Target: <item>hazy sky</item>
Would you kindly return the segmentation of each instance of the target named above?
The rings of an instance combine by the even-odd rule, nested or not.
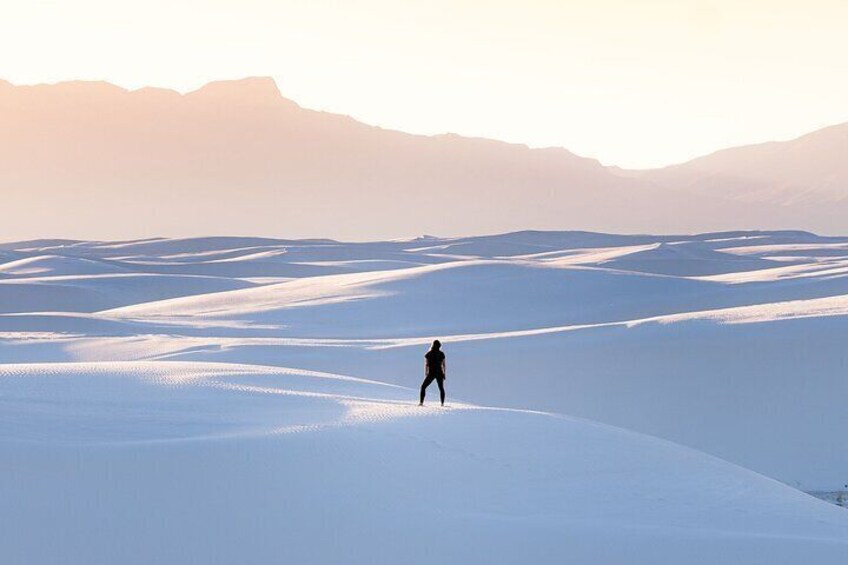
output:
[[[668,164],[731,145],[792,137],[848,118],[848,0],[672,0],[516,1],[436,0],[424,2],[389,0],[298,1],[222,0],[184,1],[54,0],[0,0],[0,78],[23,84],[74,79],[104,79],[129,88],[151,85],[190,90],[210,80],[258,75],[274,76],[283,94],[307,107],[348,114],[368,123],[419,133],[455,132],[543,146],[560,145],[608,164],[642,167]]]

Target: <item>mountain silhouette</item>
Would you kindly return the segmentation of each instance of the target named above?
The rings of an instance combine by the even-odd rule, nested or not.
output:
[[[681,164],[634,175],[661,185],[696,194],[706,194],[739,201],[776,203],[785,206],[811,206],[837,204],[848,199],[848,123],[821,129],[790,141],[764,143],[727,149]]]
[[[845,214],[832,205],[780,199],[746,199],[725,188],[713,190],[701,178],[710,174],[705,163],[675,181],[674,169],[646,173],[615,170],[560,148],[532,149],[526,146],[451,134],[431,136],[414,135],[363,124],[347,116],[305,109],[282,96],[272,78],[252,78],[212,83],[188,94],[153,87],[131,91],[103,82],[71,82],[23,87],[0,81],[0,181],[9,211],[0,227],[0,239],[36,237],[129,238],[153,235],[179,236],[207,233],[369,239],[429,233],[453,235],[526,229],[574,229],[621,232],[684,232],[750,228],[793,227],[827,231],[843,227]]]

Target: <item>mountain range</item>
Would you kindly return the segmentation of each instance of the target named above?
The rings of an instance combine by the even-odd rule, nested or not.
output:
[[[425,233],[456,235],[526,229],[570,229],[616,232],[671,233],[749,228],[764,229],[797,228],[827,233],[844,232],[848,226],[848,124],[830,127],[790,141],[731,148],[678,165],[655,170],[631,171],[609,167],[561,148],[539,148],[450,134],[430,136],[415,135],[364,124],[346,116],[306,109],[283,97],[272,78],[214,82],[187,94],[153,87],[130,91],[104,82],[66,82],[49,85],[17,86],[0,80],[0,179],[7,210],[0,232],[1,239],[36,237],[126,238],[214,233],[358,239],[408,236]]]

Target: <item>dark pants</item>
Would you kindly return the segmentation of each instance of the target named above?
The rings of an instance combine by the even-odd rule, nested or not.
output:
[[[438,374],[429,374],[425,379],[421,386],[420,393],[420,404],[424,402],[426,388],[434,381],[435,379],[437,383],[439,388],[441,400],[441,404],[444,405],[445,397],[445,393],[444,384],[445,376]]]

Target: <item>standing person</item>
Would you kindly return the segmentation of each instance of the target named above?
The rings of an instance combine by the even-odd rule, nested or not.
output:
[[[444,382],[446,379],[446,359],[445,355],[441,350],[441,344],[439,340],[435,340],[431,348],[425,356],[425,378],[421,386],[420,393],[420,401],[419,406],[423,406],[424,402],[426,388],[436,379],[439,388],[441,400],[441,405],[444,406],[445,396]]]

